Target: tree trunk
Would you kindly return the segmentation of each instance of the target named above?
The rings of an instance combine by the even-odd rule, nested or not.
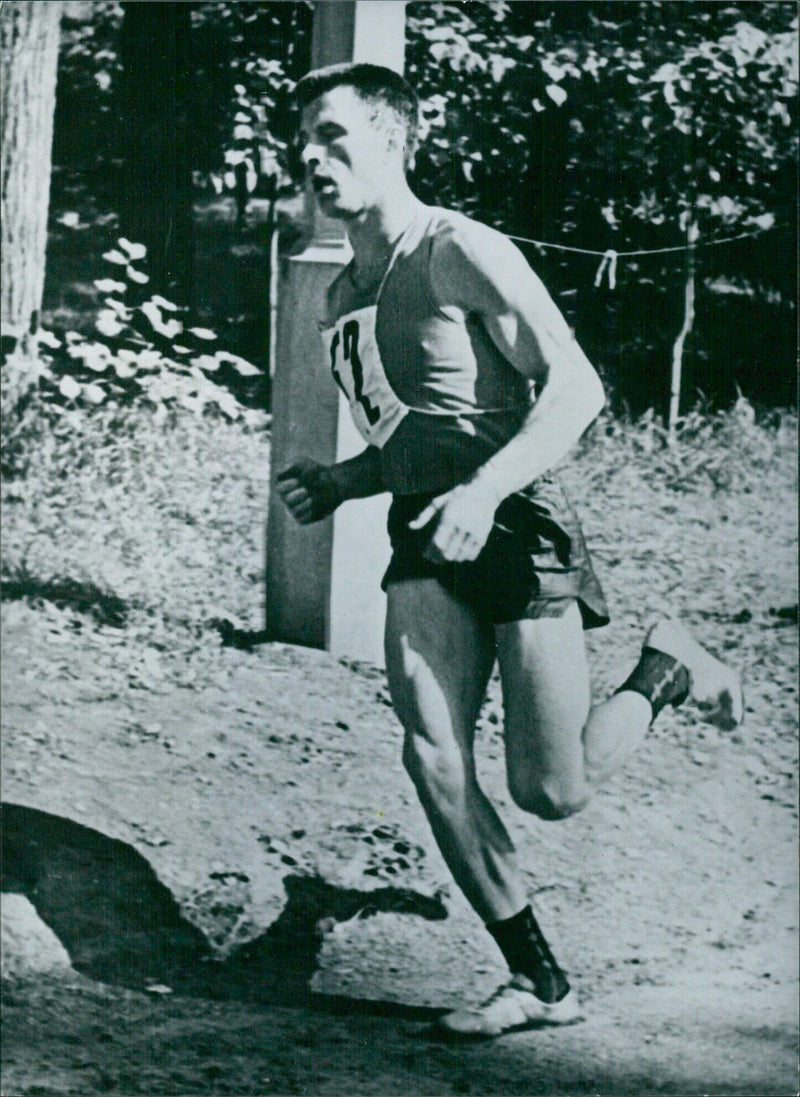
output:
[[[191,159],[189,149],[189,97],[191,78],[190,3],[142,1],[125,4],[121,43],[123,70],[120,86],[120,113],[123,162],[120,215],[122,234],[134,242],[144,244],[148,250],[148,267],[152,289],[181,298],[180,303],[190,303],[192,259]]]
[[[11,0],[0,7],[0,45],[2,49],[1,120],[2,129],[1,174],[2,223],[0,260],[1,280],[0,301],[4,333],[26,343],[34,339],[38,329],[44,283],[51,170],[51,158],[61,10],[62,0]]]

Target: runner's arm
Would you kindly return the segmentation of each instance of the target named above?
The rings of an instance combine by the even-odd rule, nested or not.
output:
[[[345,501],[380,494],[385,490],[381,475],[380,451],[375,447],[369,446],[356,457],[327,467],[308,458],[300,458],[276,477],[276,489],[287,507],[300,524],[310,524],[326,517]]]
[[[605,401],[601,380],[574,337],[558,307],[519,250],[503,235],[473,222],[469,233],[455,229],[431,254],[431,286],[436,300],[478,316],[498,350],[520,373],[536,383],[538,396],[516,435],[478,471],[475,477],[492,489],[499,501],[552,468],[564,457],[601,410]]]
[[[431,254],[431,291],[439,307],[454,307],[479,317],[496,347],[519,372],[537,384],[538,395],[514,437],[474,473],[471,480],[435,498],[409,526],[418,530],[435,520],[426,554],[430,559],[457,562],[475,559],[485,544],[492,527],[495,510],[503,499],[532,482],[560,461],[602,409],[605,397],[599,377],[579,346],[554,302],[515,246],[499,233],[473,223],[474,232],[455,229]]]

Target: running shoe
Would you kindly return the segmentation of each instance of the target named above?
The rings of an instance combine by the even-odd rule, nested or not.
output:
[[[645,644],[670,656],[683,665],[689,673],[690,695],[706,721],[725,731],[730,731],[742,723],[744,712],[743,692],[738,674],[730,667],[715,658],[697,642],[681,624],[671,619],[665,619],[654,624],[648,632]]]
[[[499,988],[481,1005],[452,1012],[440,1017],[438,1026],[450,1035],[469,1037],[495,1037],[507,1032],[532,1027],[573,1024],[582,1018],[576,994],[571,989],[564,998],[555,1003],[546,1003],[535,995],[532,981],[522,974],[515,974],[510,981]]]

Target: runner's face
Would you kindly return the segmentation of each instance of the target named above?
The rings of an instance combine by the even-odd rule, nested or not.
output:
[[[329,216],[348,220],[374,206],[380,192],[382,175],[390,161],[390,142],[387,130],[374,124],[369,118],[375,106],[360,99],[352,87],[339,86],[322,95],[303,111],[300,133],[302,159],[322,212]]]

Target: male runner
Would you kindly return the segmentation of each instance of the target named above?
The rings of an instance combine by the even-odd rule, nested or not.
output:
[[[733,727],[742,717],[742,694],[735,674],[708,654],[678,624],[664,619],[651,629],[638,665],[616,695],[592,709],[583,630],[608,623],[607,610],[575,516],[551,472],[596,417],[604,402],[601,383],[539,279],[507,237],[457,213],[423,205],[407,186],[406,173],[416,142],[417,100],[404,78],[383,67],[356,63],[309,73],[297,86],[303,162],[322,212],[344,221],[354,258],[331,286],[321,331],[335,381],[345,393],[366,447],[359,456],[328,468],[304,458],[278,476],[278,491],[299,523],[322,520],[344,501],[390,490],[394,497],[388,521],[393,554],[384,582],[388,604],[384,647],[393,706],[405,729],[404,761],[449,869],[509,963],[511,979],[482,1005],[448,1014],[440,1023],[452,1033],[491,1036],[530,1023],[566,1024],[579,1018],[579,1004],[534,918],[517,866],[511,839],[475,777],[474,729],[495,658],[499,664],[504,703],[507,774],[511,796],[522,809],[549,820],[563,819],[585,806],[593,786],[619,765],[643,738],[658,711],[691,695],[720,726]]]

